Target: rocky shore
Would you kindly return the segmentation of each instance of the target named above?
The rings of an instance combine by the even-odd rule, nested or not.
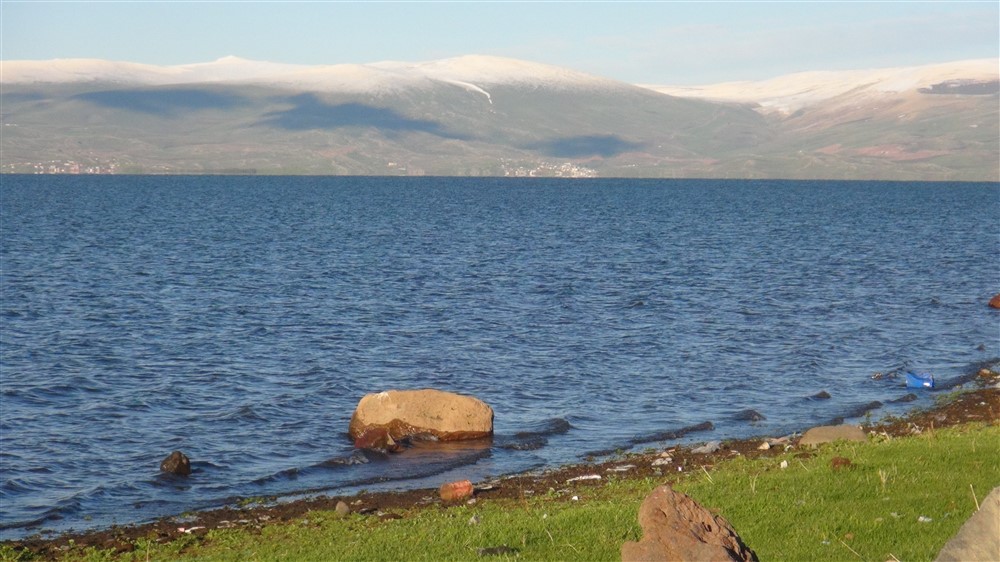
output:
[[[238,527],[253,529],[296,519],[312,511],[322,510],[356,513],[384,519],[400,518],[402,513],[419,506],[437,506],[461,503],[443,501],[438,490],[423,489],[397,492],[362,493],[352,496],[332,496],[286,501],[263,498],[246,499],[237,506],[167,518],[141,525],[121,526],[83,533],[67,533],[52,537],[36,536],[2,543],[7,547],[43,559],[54,559],[72,548],[93,547],[121,552],[133,551],[137,539],[150,539],[160,542],[169,542],[185,536],[203,534],[212,529]],[[620,478],[653,478],[667,483],[690,471],[707,471],[716,465],[738,456],[752,458],[776,456],[797,445],[801,435],[726,441],[698,446],[678,446],[646,453],[625,455],[601,462],[572,465],[544,471],[521,474],[474,484],[474,497],[477,502],[506,498],[516,499],[566,488],[598,486],[610,475]],[[1000,423],[1000,390],[998,373],[990,371],[979,376],[972,389],[956,392],[942,397],[934,407],[912,412],[904,417],[886,419],[861,428],[868,435],[905,436],[970,422]],[[808,448],[800,447],[797,454],[807,456],[812,454]]]

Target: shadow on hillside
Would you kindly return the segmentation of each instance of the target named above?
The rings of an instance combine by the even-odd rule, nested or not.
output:
[[[172,117],[183,111],[214,109],[230,109],[247,104],[247,100],[242,96],[192,88],[179,89],[135,90],[121,90],[90,92],[76,95],[75,98],[107,108],[129,110],[161,117]]]
[[[261,124],[294,131],[321,129],[334,129],[348,127],[370,127],[389,132],[423,132],[450,139],[467,139],[464,136],[448,131],[435,121],[409,118],[391,109],[377,107],[359,103],[327,104],[312,94],[302,94],[287,99],[295,106],[289,109],[267,113]]]
[[[642,144],[624,140],[616,135],[584,135],[578,136],[558,138],[531,144],[525,148],[540,151],[548,156],[574,158],[594,156],[609,157],[641,148]]]

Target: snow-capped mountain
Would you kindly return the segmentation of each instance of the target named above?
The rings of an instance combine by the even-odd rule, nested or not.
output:
[[[847,94],[876,96],[880,97],[886,94],[917,93],[922,89],[931,89],[934,85],[950,83],[995,84],[1000,80],[1000,59],[978,59],[911,67],[839,71],[819,71],[795,73],[761,81],[731,82],[700,86],[668,86],[646,85],[648,89],[675,96],[718,101],[759,104],[762,111],[775,111],[788,114]]]
[[[526,175],[967,180],[1000,180],[997,59],[877,70],[800,73],[768,80],[695,87],[637,86],[554,66],[500,57],[472,55],[427,62],[384,62],[311,66],[261,62],[229,56],[209,63],[163,66],[95,60],[0,61],[0,94],[3,134],[0,138],[0,172],[89,170],[142,173],[209,173],[220,170],[255,170],[262,173],[346,174]]]
[[[408,88],[438,82],[474,85],[523,84],[527,83],[555,87],[616,87],[619,82],[555,66],[495,56],[469,55],[452,58],[416,63],[388,61],[365,64],[342,64],[311,66],[253,61],[231,56],[206,63],[166,66],[160,66],[90,59],[60,59],[45,61],[3,61],[0,82],[7,84],[76,83],[83,82],[165,86],[212,83],[217,84],[254,84],[321,91],[364,91]]]

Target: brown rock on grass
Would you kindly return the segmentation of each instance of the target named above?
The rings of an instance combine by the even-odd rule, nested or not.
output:
[[[974,513],[959,530],[957,534],[947,543],[938,554],[934,562],[993,562],[1000,559],[1000,486],[990,492],[980,505],[978,511]]]
[[[799,447],[810,446],[814,447],[820,444],[838,441],[838,440],[855,441],[867,441],[866,435],[860,427],[852,425],[844,424],[845,425],[827,426],[819,426],[807,430],[798,443]]]
[[[383,429],[388,439],[397,442],[410,436],[429,436],[442,441],[476,439],[493,436],[493,409],[480,400],[470,396],[429,389],[419,390],[393,390],[364,396],[359,402],[350,422],[349,433],[359,447],[368,444],[362,437],[380,435],[371,431],[375,429]]]
[[[461,501],[472,497],[474,490],[473,484],[468,480],[447,483],[442,485],[439,490],[439,494],[442,500],[446,502]]]
[[[621,549],[622,562],[641,561],[674,561],[697,562],[720,561],[757,562],[757,555],[742,540],[726,520],[713,514],[686,495],[672,490],[668,484],[657,488],[645,499],[640,508],[638,519],[644,534],[640,542],[626,542]]]

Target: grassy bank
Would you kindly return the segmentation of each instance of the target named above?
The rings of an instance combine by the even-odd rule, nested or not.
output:
[[[681,473],[666,472],[662,477],[628,477],[628,472],[603,474],[600,480],[583,480],[503,499],[483,499],[471,505],[445,507],[437,503],[391,511],[338,517],[331,511],[314,511],[292,521],[267,524],[259,528],[213,529],[161,544],[153,537],[135,540],[133,552],[71,548],[63,552],[64,559],[109,560],[476,560],[487,554],[493,559],[555,560],[618,560],[621,543],[641,536],[635,515],[642,500],[655,486],[671,480],[677,488],[727,518],[762,560],[931,560],[993,487],[1000,485],[1000,425],[977,421],[906,437],[872,436],[867,443],[838,443],[814,451],[790,450],[778,456],[748,460],[741,456],[707,467],[690,467]],[[34,554],[5,545],[0,550],[3,560],[31,559]],[[621,462],[650,462],[648,457]]]

